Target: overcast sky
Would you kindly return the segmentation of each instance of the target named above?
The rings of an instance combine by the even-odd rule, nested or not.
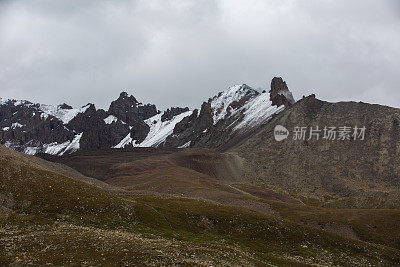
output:
[[[140,0],[136,1],[66,0],[0,0],[0,97],[7,98],[25,99],[35,102],[54,104],[65,102],[74,106],[81,106],[89,102],[95,103],[97,107],[108,108],[110,101],[117,98],[122,89],[133,95],[140,101],[155,103],[161,110],[170,106],[183,106],[196,107],[210,97],[232,85],[244,83],[254,87],[268,89],[273,76],[283,76],[296,99],[314,92],[320,99],[331,101],[354,100],[400,107],[400,0],[246,0]]]

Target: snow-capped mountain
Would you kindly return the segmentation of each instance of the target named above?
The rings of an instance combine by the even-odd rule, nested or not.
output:
[[[284,104],[278,106],[272,103],[277,96],[281,98],[281,94],[273,95],[273,87],[269,93],[264,91],[261,93],[245,84],[233,86],[215,96],[202,104],[200,111],[194,110],[191,116],[185,118],[176,125],[172,134],[168,136],[165,142],[165,146],[172,147],[205,147],[222,148],[240,140],[243,137],[271,119],[273,115],[278,113],[285,108]],[[288,101],[286,106],[292,105],[295,101]],[[279,80],[284,83],[280,77]],[[289,92],[288,88],[285,93]]]
[[[73,108],[66,104],[56,106],[32,103],[28,101],[0,99],[0,137],[7,147],[30,154],[45,153],[56,155],[72,153],[78,150],[88,150],[110,148],[141,147],[206,147],[221,148],[239,139],[268,121],[271,117],[295,102],[284,81],[280,78],[273,78],[270,92],[259,92],[245,84],[233,86],[215,96],[202,104],[199,109],[191,110],[187,108],[172,108],[162,112],[158,111],[155,105],[148,104],[144,105],[131,96],[124,92],[120,94],[119,98],[112,102],[108,110],[97,109],[93,104],[88,104],[80,108]]]

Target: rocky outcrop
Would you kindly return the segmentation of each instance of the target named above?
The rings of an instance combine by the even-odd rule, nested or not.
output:
[[[164,122],[168,120],[170,120],[174,117],[185,112],[189,111],[189,109],[188,107],[184,108],[176,107],[172,107],[171,109],[167,109],[163,114],[161,117],[161,121]]]
[[[273,105],[278,106],[284,105],[285,107],[289,107],[293,105],[295,101],[292,94],[289,90],[285,81],[280,77],[274,77],[271,82],[271,88],[269,92],[270,94],[270,101],[271,101]]]
[[[57,107],[60,109],[69,109],[69,110],[73,109],[73,107],[69,105],[68,105],[65,103],[62,104]]]
[[[122,121],[130,125],[137,123],[139,116],[138,105],[139,103],[134,96],[128,96],[127,92],[122,92],[117,100],[111,102],[110,106],[108,110],[108,113],[115,116]]]
[[[202,133],[211,127],[212,127],[213,123],[212,109],[211,108],[210,102],[204,102],[201,107],[200,112],[196,110],[189,116],[183,119],[181,122],[177,123],[174,129],[173,134],[168,137],[167,138],[164,146],[169,147],[175,147],[184,146],[190,142],[195,141],[200,135]]]
[[[115,116],[123,122],[132,127],[131,130],[131,136],[133,140],[137,140],[140,144],[146,137],[149,132],[150,128],[144,121],[145,120],[152,117],[158,113],[156,106],[151,104],[143,105],[137,101],[134,96],[128,96],[127,92],[122,92],[117,100],[113,101],[109,107],[108,114]]]
[[[84,113],[80,113],[73,118],[66,126],[77,131],[75,132],[83,133],[82,137],[80,140],[80,149],[87,150],[101,149],[108,148],[115,145],[123,138],[129,133],[129,127],[120,120],[112,124],[106,124],[104,120],[109,114],[101,109],[97,110],[93,104],[89,104],[89,106]]]
[[[148,104],[144,105],[138,102],[134,96],[129,96],[126,92],[122,92],[117,100],[113,101],[112,102],[107,113],[115,116],[124,122],[130,125],[135,125],[138,121],[147,119],[156,115],[158,111],[155,105]]]
[[[149,104],[143,105],[139,104],[138,109],[138,116],[143,120],[149,119],[150,118],[154,116],[159,113],[155,105]]]

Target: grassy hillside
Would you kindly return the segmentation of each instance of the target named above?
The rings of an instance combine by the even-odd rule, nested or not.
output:
[[[24,265],[28,264],[43,265],[50,263],[58,265],[169,265],[178,264],[195,265],[256,266],[272,264],[277,266],[308,264],[354,266],[400,265],[399,249],[373,244],[341,236],[284,219],[279,216],[273,217],[243,208],[225,206],[198,200],[160,196],[116,196],[105,192],[100,188],[52,171],[29,157],[0,147],[0,205],[1,209],[0,240],[0,265],[15,264]]]
[[[74,178],[71,178],[48,169],[50,165],[34,157],[11,151],[0,145],[0,202],[2,209],[1,217],[5,218],[9,221],[15,221],[19,223],[29,222],[31,220],[44,222],[55,219],[60,220],[67,219],[73,221],[79,220],[87,222],[91,220],[106,224],[120,223],[123,216],[127,221],[132,215],[132,209],[124,202],[117,197],[106,193],[99,187],[87,183]]]
[[[390,210],[380,209],[382,210],[356,209],[333,209],[313,207],[302,205],[290,204],[279,202],[269,202],[272,208],[284,218],[288,220],[319,229],[338,234],[342,236],[364,241],[392,247],[400,250],[400,210]]]
[[[170,154],[179,151],[179,149],[173,148],[158,149],[154,148],[127,148],[123,149],[113,149],[99,150],[79,151],[72,154],[59,157],[46,154],[39,154],[38,156],[46,160],[54,162],[61,163],[70,167],[89,177],[95,178],[98,180],[103,180],[107,178],[107,172],[115,166],[120,164],[144,159],[155,156],[161,156]]]

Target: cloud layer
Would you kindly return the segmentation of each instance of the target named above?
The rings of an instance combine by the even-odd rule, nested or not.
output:
[[[0,97],[7,98],[27,99],[36,102],[55,104],[66,102],[79,107],[90,101],[104,108],[124,89],[143,102],[153,102],[161,109],[171,106],[184,106],[197,107],[204,100],[234,84],[246,83],[256,88],[260,87],[267,88],[273,76],[283,76],[296,98],[315,92],[318,98],[331,101],[352,100],[384,104],[399,107],[400,91],[400,6],[397,0],[223,0],[140,0],[136,1],[64,0],[13,1],[3,0],[0,4]]]

